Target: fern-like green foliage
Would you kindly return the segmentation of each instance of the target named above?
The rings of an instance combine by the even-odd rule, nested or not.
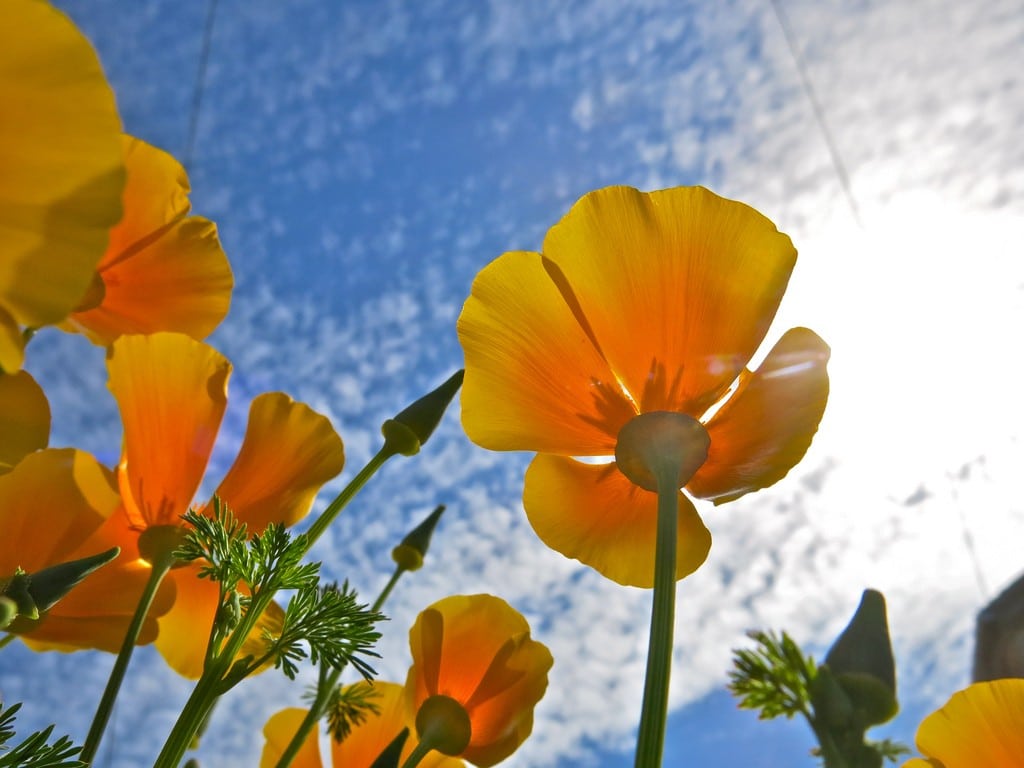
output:
[[[278,591],[286,590],[294,592],[285,610],[283,625],[277,633],[265,632],[266,651],[257,658],[249,657],[236,661],[225,683],[229,687],[269,662],[293,679],[298,671],[298,662],[306,659],[335,668],[351,664],[367,679],[375,673],[365,657],[378,656],[372,650],[380,636],[373,627],[383,617],[359,602],[349,585],[321,587],[319,575],[320,564],[302,562],[309,546],[305,535],[292,536],[283,525],[270,524],[263,533],[249,537],[246,526],[238,522],[220,498],[214,497],[212,517],[191,511],[183,517],[192,528],[175,554],[180,561],[201,563],[199,576],[219,583],[220,601],[208,649],[208,660],[216,658],[230,634],[255,626],[253,612],[262,613]]]
[[[784,631],[780,636],[772,632],[752,631],[747,635],[757,643],[755,648],[734,650],[734,668],[730,673],[729,690],[738,697],[740,708],[759,710],[759,719],[773,719],[779,716],[790,718],[797,714],[811,715],[810,688],[818,671],[814,659],[804,655],[795,641]]]
[[[379,715],[380,707],[373,701],[380,696],[372,684],[364,681],[350,685],[335,687],[327,703],[326,712],[329,732],[335,741],[341,742],[350,734],[352,730],[362,724],[371,715]]]
[[[41,731],[34,732],[15,746],[9,747],[7,743],[16,737],[13,725],[16,715],[22,705],[18,703],[4,709],[0,704],[0,768],[83,768],[87,764],[76,758],[81,751],[80,747],[75,746],[69,737],[61,736],[52,744],[48,743],[55,725],[50,726]]]

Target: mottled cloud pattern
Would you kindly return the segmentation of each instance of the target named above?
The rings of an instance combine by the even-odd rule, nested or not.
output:
[[[751,627],[785,628],[820,656],[869,585],[888,595],[904,710],[889,735],[910,741],[917,719],[967,680],[974,613],[1017,573],[1024,512],[1013,484],[1024,457],[1016,330],[1024,326],[1024,148],[1017,134],[1024,115],[1024,18],[1015,2],[906,4],[781,1],[783,27],[770,2],[689,3],[650,1],[346,3],[219,2],[191,172],[195,210],[216,220],[239,281],[231,314],[212,340],[235,364],[229,412],[210,476],[211,488],[236,452],[252,396],[280,388],[330,415],[347,443],[349,477],[377,450],[379,423],[462,365],[453,325],[475,271],[506,249],[538,248],[544,232],[584,191],[615,182],[648,188],[699,183],[757,206],[791,236],[802,254],[768,346],[787,326],[808,324],[832,344],[833,395],[816,443],[801,466],[775,488],[719,508],[700,508],[715,538],[708,564],[680,585],[669,750],[690,749],[699,764],[778,765],[802,760],[811,740],[767,748],[778,728],[728,716],[705,723],[707,745],[725,728],[759,728],[761,754],[729,755],[671,741],[725,683],[729,652]],[[543,547],[525,522],[520,497],[525,455],[493,455],[467,443],[453,410],[422,455],[389,465],[315,549],[330,578],[348,578],[369,601],[388,576],[390,547],[435,503],[449,506],[424,569],[402,583],[388,604],[380,676],[401,681],[408,663],[406,632],[419,609],[450,592],[495,591],[521,609],[557,659],[533,735],[509,765],[618,765],[630,743],[641,693],[649,593],[619,588]],[[184,152],[205,11],[199,3],[61,2],[94,40],[117,91],[126,129],[179,154]],[[104,386],[101,353],[80,339],[46,332],[33,341],[28,360],[54,400],[56,445],[78,444],[113,462],[120,444],[116,409]],[[16,644],[0,655],[0,686],[9,700],[27,698],[24,721],[83,733],[112,658],[89,654],[33,656]],[[108,747],[111,767],[149,762],[189,689],[144,648],[134,662]],[[281,705],[299,703],[302,687],[267,673],[221,704],[199,754],[205,765],[254,765],[264,719]],[[839,182],[836,159],[849,178],[849,197]]]

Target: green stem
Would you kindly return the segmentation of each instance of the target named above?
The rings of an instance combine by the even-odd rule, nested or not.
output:
[[[320,677],[315,698],[300,725],[276,764],[276,768],[288,768],[291,764],[318,720],[323,716],[331,693],[338,684],[344,668],[343,666],[328,671],[326,666],[321,668]],[[372,606],[371,611],[378,612],[405,570],[398,566]]]
[[[660,467],[656,473],[658,495],[657,534],[652,612],[645,683],[635,762],[635,768],[661,768],[673,645],[676,574],[676,544],[677,540],[678,488],[677,471],[671,467]]]
[[[417,745],[403,764],[401,768],[416,768],[423,758],[432,750],[432,746],[425,739],[418,742]]]
[[[0,649],[11,643],[18,635],[12,633],[8,633],[2,638],[0,638]]]
[[[345,506],[387,460],[396,454],[394,448],[387,442],[328,506],[310,528],[307,532],[308,547],[311,547]]]
[[[243,644],[254,628],[261,614],[273,599],[274,595],[265,591],[254,598],[245,616],[229,637],[212,662],[207,665],[186,703],[154,764],[154,768],[176,768],[214,704],[234,683],[226,683],[225,678]],[[355,495],[389,458],[398,454],[391,442],[386,440],[385,444],[348,484],[320,515],[307,532],[306,552]]]
[[[92,764],[111,714],[137,640],[147,614],[162,581],[174,562],[173,549],[168,549],[157,554],[152,563],[149,577],[127,631],[94,717],[79,759],[87,764]]]

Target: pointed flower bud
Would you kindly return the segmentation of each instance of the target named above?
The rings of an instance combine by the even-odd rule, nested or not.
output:
[[[422,567],[435,527],[445,509],[445,505],[438,505],[429,516],[425,519],[408,534],[403,539],[392,551],[392,557],[399,568],[408,571],[415,571]]]
[[[852,619],[826,655],[824,662],[848,696],[863,719],[863,725],[875,725],[886,722],[894,716],[898,710],[896,695],[895,665],[887,622],[885,600],[880,592],[869,589],[864,591],[860,604]]]
[[[114,547],[98,554],[59,564],[41,570],[28,576],[28,592],[39,611],[47,611],[87,576],[99,568],[115,559],[120,552],[120,548]]]
[[[382,432],[385,438],[385,447],[389,446],[397,453],[408,456],[415,455],[429,438],[439,423],[447,407],[462,384],[464,371],[459,370],[433,391],[414,402],[393,418],[385,421],[382,427]]]

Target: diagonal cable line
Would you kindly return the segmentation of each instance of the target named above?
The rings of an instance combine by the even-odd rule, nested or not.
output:
[[[801,81],[802,86],[831,158],[832,164],[853,216],[858,226],[864,230],[864,226],[859,207],[853,194],[850,179],[833,136],[829,128],[823,111],[804,63],[797,47],[788,19],[780,5],[778,0],[769,0],[775,16],[783,35]]]
[[[191,169],[197,134],[198,123],[201,110],[207,72],[208,63],[212,40],[212,35],[218,0],[209,0],[200,49],[200,53],[189,118],[186,142],[182,157],[182,163],[187,172]]]

